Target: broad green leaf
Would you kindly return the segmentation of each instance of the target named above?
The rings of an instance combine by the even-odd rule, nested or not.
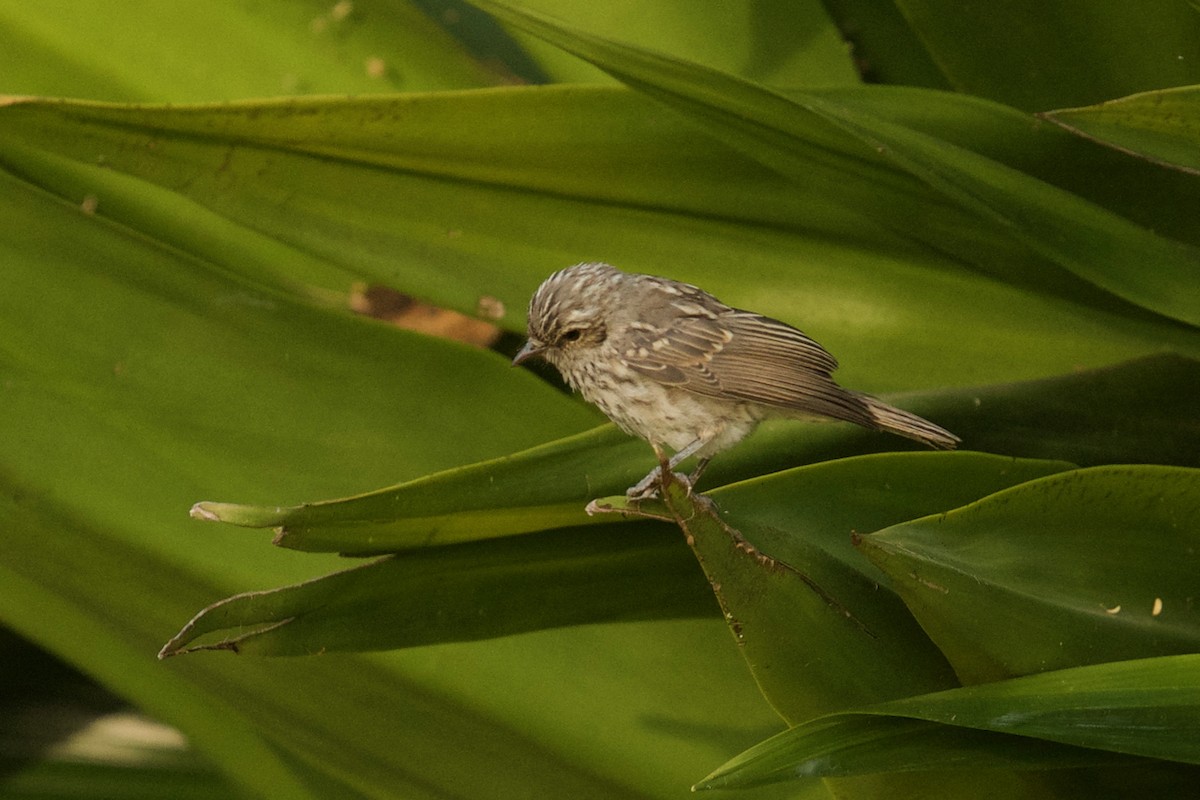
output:
[[[151,588],[145,577],[138,579],[139,568],[153,567],[155,580],[177,579],[181,590],[189,580],[162,561],[68,519],[57,519],[6,479],[0,511],[6,529],[18,534],[9,538],[0,572],[0,613],[9,627],[55,652],[74,655],[97,678],[114,691],[136,698],[143,709],[186,726],[196,747],[216,761],[242,788],[266,797],[271,791],[284,798],[314,798],[253,723],[217,697],[198,698],[186,677],[153,669],[134,643],[137,631],[152,627],[155,616],[181,600],[162,596],[156,609],[146,609],[140,592]],[[62,568],[64,560],[79,570],[75,577]],[[225,720],[223,731],[214,724],[218,716]],[[130,615],[127,619],[112,619],[123,610]],[[47,618],[55,621],[54,625],[42,624]]]
[[[1200,701],[1200,656],[1189,654],[1115,662],[1067,669],[946,692],[929,697],[900,699],[881,707],[880,711],[939,722],[1034,737],[1065,744],[1200,765],[1200,715],[1196,714]]]
[[[449,641],[466,641],[584,623],[713,616],[717,613],[712,597],[673,528],[626,525],[563,531],[448,548],[433,548],[387,558],[290,587],[236,595],[207,607],[162,649],[160,657],[203,649],[222,649],[250,655],[307,655],[336,651],[393,649]],[[211,634],[224,632],[226,637],[214,642]]]
[[[199,502],[191,513],[196,518],[251,527],[278,527],[276,544],[303,550],[329,550],[360,555],[447,544],[592,522],[582,508],[590,497],[620,492],[639,478],[637,459],[645,460],[651,449],[608,425],[507,456],[424,477],[396,486],[345,499],[311,503],[293,507],[255,506],[215,502]]]
[[[1012,247],[968,220],[950,225],[948,206],[888,165],[853,173],[860,142],[831,139],[841,155],[828,167],[829,136],[815,138],[804,183],[792,183],[707,138],[649,102],[615,89],[546,88],[416,97],[289,101],[231,106],[151,109],[81,104],[20,103],[1,108],[0,157],[13,171],[75,204],[94,198],[97,215],[143,231],[249,278],[304,294],[317,287],[344,294],[354,275],[392,285],[441,305],[477,314],[481,303],[501,311],[500,325],[519,331],[529,294],[546,274],[569,263],[600,256],[630,270],[667,274],[703,285],[727,301],[795,322],[841,358],[846,385],[876,391],[1038,377],[1170,349],[1200,353],[1200,344],[1191,332],[1078,297],[1002,284],[880,227],[888,209],[927,207],[910,230],[937,229],[940,250],[969,230],[959,249],[1007,253]],[[1023,262],[1033,256],[1023,249],[1002,259]]]
[[[844,714],[821,718],[773,737],[732,759],[698,784],[696,790],[746,788],[817,777],[835,778],[882,773],[889,774],[935,770],[944,771],[1063,769],[1118,763],[1131,763],[1135,760],[1083,748],[1053,744],[1032,738],[932,723],[924,720],[871,714]]]
[[[1043,256],[1117,296],[1168,317],[1200,326],[1200,247],[1187,242],[1171,240],[1085,200],[976,153],[875,115],[843,95],[835,100],[813,93],[782,95],[732,75],[555,24],[544,17],[494,0],[478,0],[475,4],[563,48],[589,59],[627,84],[704,123],[709,131],[800,182],[809,170],[808,157],[798,157],[796,145],[807,138],[815,122],[855,138],[947,198],[953,204],[1006,231]],[[1142,268],[1147,261],[1155,265],[1154,271]]]
[[[723,519],[742,530],[754,528],[753,542],[758,548],[787,563],[810,562],[819,557],[838,571],[849,569],[870,581],[874,594],[891,594],[886,574],[875,569],[852,544],[852,534],[879,530],[904,521],[955,508],[1025,482],[1074,468],[1069,462],[1014,458],[975,452],[922,452],[882,453],[817,463],[715,489],[711,495],[722,511]]]
[[[240,594],[206,607],[162,650],[163,656],[196,649],[227,649],[249,654],[291,655],[330,651],[399,648],[444,641],[465,641],[563,625],[713,615],[717,609],[676,532],[649,527],[609,526],[487,541],[477,533],[474,544],[438,548],[440,528],[420,542],[419,550],[281,589]],[[894,454],[818,465],[717,492],[741,510],[722,518],[742,526],[757,547],[783,563],[794,564],[830,593],[846,595],[832,601],[884,635],[891,647],[905,647],[905,638],[925,641],[900,601],[875,583],[882,577],[849,546],[851,530],[876,528],[968,502],[994,490],[1068,465],[967,454]],[[878,674],[858,663],[843,671],[840,662],[847,659],[835,642],[822,649],[822,673],[866,685],[872,700],[897,692],[883,669]],[[751,608],[746,617],[788,620],[822,596],[809,587],[786,584],[771,615]],[[723,600],[731,592],[760,593],[758,566],[733,559],[740,578],[725,573],[709,579],[724,586]],[[799,527],[777,517],[798,501],[813,509]],[[824,685],[812,695],[833,703],[841,696]],[[360,524],[334,530],[347,539],[362,533]],[[355,551],[382,546],[376,541],[347,543]],[[487,514],[465,515],[486,526]],[[442,492],[452,497],[460,493],[443,483]],[[817,617],[824,615],[827,602],[816,603]],[[766,636],[760,632],[752,644],[760,649]],[[821,675],[806,669],[806,679],[819,680]],[[613,516],[597,515],[595,521],[614,522]],[[810,702],[806,696],[781,704]],[[428,524],[420,519],[404,521],[410,525]]]
[[[1195,424],[1195,406],[1189,389],[1200,381],[1200,361],[1167,354],[1138,360],[1104,369],[1084,371],[1049,379],[992,386],[942,396],[928,403],[897,401],[965,436],[965,447],[1022,457],[1066,460],[1085,466],[1116,463],[1152,463],[1200,467],[1200,429]]]
[[[0,93],[82,97],[110,100],[154,102],[226,101],[234,98],[305,94],[355,94],[473,87],[491,84],[496,80],[414,4],[403,0],[355,0],[351,3],[316,0],[246,3],[235,0],[212,0],[199,4],[181,5],[142,0],[49,0],[35,4],[5,3],[0,9],[0,51],[15,55],[5,61]]]
[[[920,86],[949,90],[949,83],[926,51],[895,3],[882,3],[871,0],[825,0],[824,4],[846,40],[850,43],[857,67],[871,82],[892,85]]]
[[[1057,125],[1045,125],[1042,115],[1031,115],[997,103],[963,95],[897,87],[875,87],[870,91],[825,91],[821,95],[835,102],[852,104],[871,114],[968,150],[1103,207],[1163,236],[1195,243],[1200,240],[1200,219],[1188,212],[1198,184],[1193,176],[1163,169],[1148,162],[1084,140]],[[1000,279],[1082,300],[1083,281],[1069,283],[1057,280],[1045,263],[1022,264],[999,260],[996,253],[991,264],[982,256],[974,261]]]
[[[246,793],[267,797],[675,797],[697,774],[778,729],[718,619],[592,625],[381,654],[292,659],[188,658],[155,664],[153,651],[195,608],[236,591],[301,582],[346,562],[274,550],[242,532],[187,521],[186,507],[204,496],[281,503],[353,493],[505,455],[589,428],[598,417],[494,357],[348,319],[342,309],[349,282],[366,277],[471,312],[507,308],[501,325],[516,332],[528,293],[549,270],[591,257],[695,281],[730,301],[800,323],[841,357],[848,386],[875,391],[1002,382],[1056,374],[1167,349],[1196,354],[1195,332],[1077,291],[1082,282],[1031,280],[1050,263],[823,123],[812,126],[803,183],[785,180],[624,91],[516,89],[406,98],[261,103],[224,109],[124,108],[104,119],[79,105],[0,107],[0,248],[6,281],[0,312],[0,415],[10,421],[0,448],[1,619],[182,731]],[[409,6],[329,3],[218,3],[161,21],[161,10],[137,2],[81,24],[70,5],[39,4],[3,17],[4,51],[21,55],[3,80],[28,81],[26,90],[165,100],[272,93],[287,62],[328,82],[293,86],[342,93],[423,86],[416,76],[443,57],[464,64],[455,44],[399,22]],[[1079,431],[1041,443],[1009,423],[1006,435],[1033,450],[1080,448],[1101,461],[1114,450],[1195,460],[1186,423],[1151,442],[1191,392],[1173,368],[1153,386],[1185,390],[1152,400],[1154,420],[1116,419],[1121,436],[1108,451],[1091,407]],[[868,434],[781,424],[714,465],[713,486],[728,481],[765,441],[785,466],[799,437],[806,457],[839,448],[880,446]],[[1028,264],[1020,282],[975,274],[972,264]],[[355,12],[330,38],[308,26],[339,8]],[[363,58],[379,55],[384,80],[362,79]],[[1112,191],[1156,192],[1121,172]],[[451,86],[487,83],[470,63]],[[1163,207],[1186,208],[1186,192],[1164,192]],[[856,795],[893,797],[904,789],[892,784]],[[1023,424],[1021,401],[1001,406]],[[449,393],[424,394],[426,376]],[[913,398],[936,412],[939,397]]]
[[[6,285],[0,296],[0,415],[11,421],[0,449],[0,619],[19,633],[79,667],[156,718],[172,724],[248,795],[275,798],[496,796],[671,797],[715,763],[779,728],[716,619],[594,626],[466,644],[434,645],[396,653],[281,660],[194,658],[155,662],[154,653],[198,608],[237,591],[291,584],[346,565],[341,559],[268,549],[234,529],[199,525],[186,516],[197,496],[235,496],[259,502],[341,494],[512,452],[592,426],[596,415],[493,354],[391,329],[262,286],[50,196],[5,174],[0,195],[0,234]],[[538,423],[484,424],[492,416]]]
[[[1192,601],[1200,554],[1200,470],[1147,465],[1100,467],[1058,474],[1018,486],[947,513],[897,525],[860,539],[863,551],[892,578],[893,585],[966,684],[1081,665],[1194,651],[1200,644],[1200,619]]]
[[[305,492],[348,492],[362,486],[504,454],[590,426],[596,415],[487,352],[394,329],[338,311],[330,312],[231,276],[214,264],[145,242],[101,217],[92,218],[5,177],[2,245],[10,260],[0,304],[0,365],[9,377],[4,399],[11,418],[27,420],[6,449],[6,463],[26,479],[53,482],[62,473],[65,442],[78,442],[70,459],[84,465],[101,464],[109,457],[92,432],[98,427],[141,429],[147,416],[158,419],[136,474],[151,476],[161,463],[176,463],[181,471],[217,469],[228,491],[245,492],[261,469],[286,474],[291,458],[320,458],[350,445],[358,454],[352,472],[293,470]],[[135,473],[100,475],[78,490],[98,499],[135,481]],[[504,418],[536,417],[539,426],[480,426],[472,420],[481,406]],[[262,455],[255,465],[233,457],[252,431]],[[360,397],[358,415],[344,419],[336,412],[348,393]],[[490,374],[465,392],[462,374]],[[185,481],[169,488],[172,498],[190,492]],[[181,436],[190,443],[186,453],[177,452]],[[29,298],[56,297],[55,303],[31,302]],[[297,404],[295,395],[303,390],[309,402]],[[274,491],[261,499],[284,500]],[[187,502],[170,513],[186,513]]]
[[[895,454],[819,464],[717,491],[710,501],[674,486],[664,500],[666,513],[679,524],[710,582],[735,639],[766,697],[791,725],[826,712],[955,685],[944,659],[921,634],[899,598],[879,585],[878,576],[861,561],[853,562],[849,542],[856,525],[873,526],[911,518],[1030,478],[1069,467],[1063,464],[1026,462],[966,453],[958,454]],[[787,509],[806,508],[807,516],[791,517]],[[645,504],[633,504],[632,511],[646,513]],[[623,501],[600,501],[622,510]]]
[[[733,759],[704,780],[702,788],[728,788],[791,780],[801,776],[854,774],[862,772],[1013,766],[1042,769],[1112,761],[1111,754],[1167,759],[1189,765],[1200,765],[1200,655],[1180,655],[1067,669],[893,701],[862,710],[830,715],[781,733]],[[1169,779],[1194,781],[1197,771],[1192,767],[1166,771]]]
[[[1079,135],[1154,163],[1200,176],[1200,86],[1190,86],[1138,94],[1105,102],[1093,106],[1050,111],[1041,116]]]
[[[365,555],[544,530],[559,526],[611,521],[586,515],[583,507],[594,497],[617,493],[638,480],[654,463],[648,446],[607,426],[499,458],[434,474],[352,497],[291,506],[202,501],[193,508],[194,517],[252,527],[277,527],[276,544],[296,549]],[[1047,380],[894,398],[898,403],[945,425],[963,437],[968,448],[1021,457],[1067,460],[1084,465],[1119,462],[1149,462],[1200,466],[1200,432],[1190,426],[1195,409],[1188,392],[1200,379],[1200,362],[1166,356]],[[742,444],[715,459],[700,488],[721,485],[808,463],[909,446],[905,441],[845,424],[818,425],[783,421],[768,424]],[[854,529],[868,532],[896,521],[858,522]]]
[[[999,0],[965,13],[961,5],[950,0],[894,0],[898,8],[948,80],[959,91],[990,98],[1030,111],[1088,104],[1141,91],[1200,82],[1200,16],[1184,2],[1131,4],[1115,0],[1055,0],[1049,3],[1030,3],[1019,0]]]
[[[641,797],[646,794],[614,783],[631,770],[621,767],[611,778],[583,766],[591,748],[552,743],[529,724],[511,724],[497,718],[495,704],[472,699],[462,689],[450,694],[430,690],[452,665],[456,684],[486,683],[490,694],[500,685],[538,689],[539,708],[590,701],[571,680],[578,675],[578,661],[559,663],[563,655],[621,646],[637,648],[621,661],[631,669],[653,636],[623,635],[616,641],[593,636],[590,641],[517,644],[507,659],[474,650],[438,651],[427,647],[408,660],[339,656],[296,660],[176,659],[163,666],[153,659],[154,642],[165,622],[206,593],[203,581],[106,531],[47,516],[26,504],[20,509],[3,508],[5,521],[23,534],[10,541],[0,573],[0,613],[21,632],[82,663],[101,680],[157,716],[177,723],[195,744],[254,795],[266,798],[395,796],[433,798],[448,795],[518,797],[532,791],[546,796]],[[655,633],[678,646],[703,642],[705,637],[679,637],[661,628]],[[686,688],[678,699],[696,711],[706,701]],[[709,730],[727,746],[741,734],[717,726]],[[611,674],[603,664],[588,671],[594,693],[603,674]],[[694,749],[692,769],[701,768],[710,745]],[[523,677],[513,683],[506,670],[523,667]],[[623,726],[623,740],[637,735],[634,726]],[[642,740],[673,749],[652,734]],[[686,779],[687,770],[675,770],[675,785]],[[487,747],[463,748],[463,742],[487,742]],[[654,695],[642,674],[637,686]],[[742,706],[752,696],[740,691]],[[713,722],[738,708],[733,704]]]
[[[697,3],[686,0],[660,0],[651,4],[640,0],[609,0],[603,4],[584,0],[525,0],[523,6],[559,17],[599,35],[628,37],[631,41],[774,86],[824,86],[857,84],[859,80],[843,41],[818,0],[766,0],[754,3]],[[579,73],[581,62],[568,66],[562,51],[526,37],[522,40],[548,72],[559,80],[612,80],[589,65],[590,73]]]

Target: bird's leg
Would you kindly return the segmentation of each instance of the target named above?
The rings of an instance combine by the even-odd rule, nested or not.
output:
[[[705,439],[697,438],[673,455],[667,465],[673,474],[676,467],[699,450],[709,442]],[[677,473],[676,477],[686,488],[689,497],[696,482],[708,464],[709,458],[702,458],[693,472],[686,476]]]
[[[626,497],[633,499],[646,499],[656,495],[666,472],[670,470],[670,462],[658,443],[650,442],[659,463],[644,477],[636,484],[627,490]]]
[[[668,468],[673,471],[679,464],[694,454],[709,442],[705,439],[697,438],[674,454],[667,464]],[[708,459],[702,459],[700,463],[706,466]],[[703,466],[697,468],[702,472]]]
[[[660,466],[655,466],[646,476],[633,486],[626,490],[626,496],[630,499],[647,499],[654,496],[657,492],[656,482],[660,481]]]
[[[693,486],[696,484],[708,465],[711,458],[706,457],[700,459],[695,469],[690,474],[688,477],[688,482]]]
[[[669,474],[673,474],[673,461],[668,458],[661,447],[657,444],[651,443],[659,464],[658,468],[654,471],[658,477],[658,484],[660,488],[664,487],[667,481]]]
[[[674,474],[675,467],[703,447],[708,442],[698,437],[668,459],[659,444],[650,442],[660,464],[652,469],[645,477],[626,492],[627,497],[635,499],[644,499],[654,496],[662,485],[668,473]],[[707,465],[709,459],[703,458],[690,476],[676,475],[678,479],[685,484],[690,495],[692,486]]]

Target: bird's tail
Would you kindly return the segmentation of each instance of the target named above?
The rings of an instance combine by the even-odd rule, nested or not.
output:
[[[869,395],[857,395],[865,403],[873,421],[878,428],[925,444],[935,449],[947,450],[956,448],[960,441],[959,437],[919,416],[887,404]]]

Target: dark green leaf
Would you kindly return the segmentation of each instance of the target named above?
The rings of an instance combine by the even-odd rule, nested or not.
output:
[[[293,586],[238,595],[208,606],[162,649],[161,657],[202,649],[224,649],[254,655],[302,655],[334,651],[392,649],[449,641],[466,641],[589,622],[612,622],[716,615],[713,599],[673,528],[629,525],[571,530],[457,547],[429,549],[388,558]],[[210,634],[225,632],[228,637],[214,643]]]
[[[1170,240],[1090,202],[943,139],[872,114],[868,104],[855,103],[844,91],[832,98],[813,93],[781,95],[731,75],[575,30],[495,0],[477,0],[476,5],[591,61],[633,87],[704,123],[707,129],[751,155],[800,181],[807,179],[812,160],[806,150],[815,128],[834,138],[848,135],[902,168],[958,207],[1008,232],[1046,258],[1119,297],[1163,315],[1200,326],[1200,248],[1187,242]],[[1156,266],[1152,271],[1142,267],[1148,260]]]
[[[523,0],[524,7],[546,12],[599,35],[627,37],[631,41],[771,85],[782,86],[825,86],[853,84],[859,82],[844,44],[818,0],[759,0],[753,3],[646,2],[642,0],[607,0],[601,4],[587,0]],[[521,36],[522,43],[534,53],[545,70],[558,82],[611,81],[609,77],[592,66],[528,36]]]
[[[714,493],[712,502],[674,488],[662,510],[679,523],[712,585],[734,637],[765,695],[792,725],[823,712],[946,687],[955,683],[940,655],[920,633],[901,602],[878,583],[878,576],[850,551],[850,536],[856,525],[872,526],[915,517],[935,508],[947,508],[998,488],[1068,467],[1062,464],[1026,462],[967,453],[959,454],[896,454],[824,463],[733,486]],[[622,510],[624,502],[610,499],[602,504]],[[646,514],[648,504],[641,503],[632,508]]]
[[[1116,0],[1056,0],[1050,3],[1030,3],[1023,0],[996,0],[965,14],[961,5],[950,0],[897,0],[895,2],[933,60],[956,89],[1032,111],[1091,103],[1136,92],[1200,82],[1200,15],[1180,2],[1131,4]]]
[[[587,516],[582,508],[592,498],[622,491],[654,464],[649,448],[609,425],[509,456],[432,475],[351,498],[290,506],[251,506],[220,502],[199,502],[193,512],[195,517],[254,527],[280,527],[277,544],[298,549],[364,555],[501,536],[606,520]],[[1200,466],[1200,426],[1194,425],[1194,407],[1188,390],[1200,380],[1200,362],[1166,355],[1115,367],[1034,382],[907,396],[896,401],[960,433],[968,448],[1021,457],[1068,460],[1085,465],[1112,462],[1155,462]],[[907,445],[896,438],[846,425],[780,422],[769,424],[743,444],[716,459],[702,486],[723,484],[804,464]],[[854,520],[850,526],[860,531],[874,530],[897,520]],[[958,498],[965,502],[989,490],[974,485]]]
[[[1113,762],[1112,754],[1158,758],[1200,765],[1200,655],[1182,655],[1069,669],[898,700],[862,710],[830,715],[781,733],[733,759],[704,780],[703,788],[748,786],[806,776],[929,769],[976,769],[981,766],[1041,769]]]
[[[874,0],[825,0],[824,4],[840,29],[844,38],[852,44],[852,53],[859,70],[874,83],[948,89],[950,84],[926,51],[900,10],[893,2],[881,3]]]
[[[204,610],[162,650],[164,655],[200,648],[234,649],[247,654],[290,655],[324,651],[399,648],[441,641],[462,641],[581,623],[713,614],[711,597],[675,534],[649,528],[611,525],[489,542],[477,532],[475,546],[433,547],[444,542],[438,530],[418,550],[294,586],[233,596]],[[851,550],[850,534],[853,529],[871,529],[961,504],[994,490],[1068,465],[965,454],[895,454],[818,465],[718,492],[736,510],[725,521],[741,526],[759,548],[781,562],[795,564],[829,592],[845,594],[838,601],[855,616],[872,615],[872,624],[896,647],[906,636],[924,640],[897,598],[874,584],[883,574],[861,574],[871,567]],[[752,565],[740,578],[724,573],[709,578],[725,587],[722,596],[742,618],[794,620],[786,608],[796,590],[783,591],[772,614],[739,608],[730,592],[759,593],[758,570]],[[891,684],[860,662],[842,670],[843,653],[820,673],[870,684],[872,701]],[[790,525],[779,515],[800,502],[810,516]],[[484,512],[463,515],[463,532],[471,519],[495,534]],[[333,530],[344,537],[362,533],[362,523]],[[832,700],[840,695],[822,684],[813,695]],[[819,596],[800,586],[801,609]],[[378,541],[363,539],[352,548],[358,551],[380,546]],[[400,527],[428,524],[421,519],[400,519]],[[819,647],[832,658],[837,646]],[[756,647],[771,638],[759,632]],[[223,633],[228,637],[213,643],[213,633]],[[613,522],[611,516],[596,516],[596,521]],[[581,502],[573,508],[585,520]],[[341,511],[354,513],[353,500]],[[459,493],[444,486],[446,496]]]
[[[1141,158],[1195,175],[1200,175],[1200,86],[1192,86],[1144,93],[1102,103],[1094,106],[1046,112],[1042,116],[1077,134]]]
[[[267,798],[527,796],[604,798],[669,794],[724,757],[778,728],[778,719],[760,697],[717,618],[590,626],[475,643],[436,645],[399,652],[300,659],[194,658],[155,662],[156,649],[200,608],[234,592],[290,584],[346,565],[341,559],[266,548],[235,528],[190,522],[186,509],[199,496],[234,496],[262,502],[346,493],[520,450],[591,426],[595,415],[496,355],[401,331],[299,301],[76,208],[5,175],[0,193],[0,244],[5,254],[5,291],[0,292],[0,411],[9,424],[0,453],[0,619],[24,636],[81,668],[152,715],[183,730],[195,748],[249,795]],[[644,717],[689,730],[683,738],[637,721]],[[589,731],[578,743],[563,741],[565,729]],[[482,424],[494,414],[514,424]]]
[[[1200,646],[1200,610],[1194,608],[1196,576],[1200,570],[1200,470],[1155,466],[1113,466],[1067,472],[1026,483],[951,512],[898,525],[860,539],[864,552],[891,577],[899,593],[966,684],[1100,662],[1196,651]]]
[[[727,301],[800,324],[840,358],[847,386],[876,391],[1040,377],[1168,349],[1200,353],[1196,336],[1160,320],[1133,317],[1080,292],[1081,280],[1062,287],[1038,278],[1037,294],[988,278],[935,252],[980,253],[1038,275],[1056,270],[969,215],[955,213],[944,201],[846,135],[832,136],[818,119],[811,128],[802,182],[787,181],[626,91],[572,88],[352,100],[298,100],[216,107],[146,109],[80,104],[22,103],[0,109],[0,157],[15,173],[76,205],[93,197],[98,215],[197,255],[238,275],[295,293],[342,300],[355,275],[386,283],[443,306],[477,314],[481,304],[502,313],[498,324],[518,331],[529,293],[548,272],[584,258],[602,257],[628,269],[669,275],[701,284]],[[913,233],[929,237],[934,250],[911,241]]]
[[[816,777],[826,778],[878,774],[944,770],[1054,769],[1134,762],[1127,758],[1020,736],[937,724],[918,719],[868,714],[844,714],[819,719],[771,738],[732,759],[697,785],[696,789],[720,789],[743,788]]]

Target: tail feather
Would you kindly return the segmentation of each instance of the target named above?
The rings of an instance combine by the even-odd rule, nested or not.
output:
[[[935,449],[949,450],[957,447],[961,440],[950,432],[919,416],[887,404],[873,397],[866,395],[857,395],[867,407],[873,421],[878,428],[925,444]]]

